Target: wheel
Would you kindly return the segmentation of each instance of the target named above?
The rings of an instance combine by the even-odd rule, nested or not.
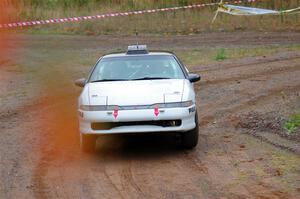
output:
[[[198,143],[199,129],[198,119],[198,115],[196,111],[195,119],[196,127],[193,129],[189,131],[185,132],[183,132],[181,136],[182,136],[182,147],[186,148],[187,149],[192,149],[196,147]]]
[[[95,150],[96,145],[96,141],[97,137],[94,135],[88,135],[80,133],[80,146],[82,151],[85,152],[94,152]]]

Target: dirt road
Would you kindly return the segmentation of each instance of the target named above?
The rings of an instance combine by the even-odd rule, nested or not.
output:
[[[161,136],[155,135],[102,137],[97,141],[97,154],[82,154],[79,149],[77,126],[76,99],[81,90],[73,85],[73,80],[86,75],[90,66],[103,51],[116,50],[134,41],[135,37],[119,37],[41,36],[19,36],[10,39],[10,44],[7,50],[11,52],[9,57],[0,57],[0,132],[0,198],[209,198],[213,199],[218,198],[300,198],[300,157],[299,142],[289,141],[276,135],[269,135],[267,131],[255,134],[248,133],[252,130],[239,128],[239,122],[247,122],[245,115],[254,112],[263,118],[268,115],[285,117],[300,109],[300,51],[282,52],[266,56],[245,58],[212,63],[205,66],[192,66],[191,70],[202,75],[202,81],[196,85],[201,127],[199,145],[194,151],[188,151],[178,148],[178,138],[174,136]],[[146,36],[140,39],[158,49],[165,48],[191,49],[198,46],[211,47],[219,47],[230,46],[234,48],[242,47],[290,45],[300,43],[300,33],[215,33],[195,36],[183,36],[164,38]]]

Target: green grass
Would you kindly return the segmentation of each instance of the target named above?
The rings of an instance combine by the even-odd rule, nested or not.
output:
[[[74,34],[95,35],[110,34],[133,35],[136,30],[141,33],[151,34],[178,35],[197,34],[203,32],[209,32],[222,30],[225,31],[247,30],[272,31],[276,30],[280,31],[289,30],[295,31],[300,30],[299,24],[300,20],[299,14],[279,16],[262,16],[240,17],[220,14],[214,24],[210,24],[217,6],[210,6],[204,8],[180,10],[172,12],[159,13],[125,17],[117,17],[78,23],[72,23],[52,24],[21,29],[18,29],[26,32],[48,34]],[[106,13],[148,9],[179,6],[190,4],[216,2],[211,0],[175,0],[171,1],[163,0],[73,0],[0,0],[0,15],[7,17],[8,22],[20,21],[78,16],[94,15]],[[300,6],[300,0],[270,1],[263,1],[261,0],[255,3],[244,3],[240,5],[265,8],[270,9],[283,9],[294,8]]]
[[[264,47],[266,46],[254,47],[247,47],[227,48],[223,48],[225,52],[220,53],[220,49],[216,48],[202,47],[195,49],[182,50],[174,49],[167,49],[176,53],[184,63],[188,65],[191,69],[195,66],[204,65],[215,62],[218,62],[231,59],[237,59],[241,58],[246,57],[265,56],[281,52],[292,51],[300,51],[300,45],[296,44],[297,45],[279,46],[272,46]],[[227,59],[219,60],[216,59],[217,55],[221,55],[224,53],[225,58]]]
[[[216,61],[221,61],[227,59],[226,53],[224,48],[222,48],[218,50],[215,58]]]
[[[288,131],[288,134],[293,134],[291,133],[297,132],[295,131],[299,128],[300,124],[300,114],[296,114],[294,115],[284,124],[284,128]]]

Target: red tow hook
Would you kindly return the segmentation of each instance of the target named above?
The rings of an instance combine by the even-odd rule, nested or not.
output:
[[[157,107],[154,108],[154,113],[156,117],[159,115],[159,108]]]
[[[119,109],[115,108],[113,114],[114,118],[116,119],[118,115],[118,110]]]

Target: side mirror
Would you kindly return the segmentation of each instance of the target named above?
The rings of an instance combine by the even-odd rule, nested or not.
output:
[[[75,85],[80,87],[84,87],[86,83],[86,79],[84,78],[79,79],[75,80]]]
[[[189,74],[188,77],[189,81],[192,83],[199,81],[200,81],[201,78],[200,75],[196,74]]]

